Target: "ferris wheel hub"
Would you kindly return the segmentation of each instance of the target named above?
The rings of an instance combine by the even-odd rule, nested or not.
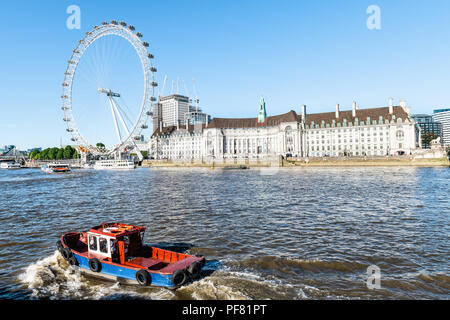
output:
[[[118,93],[113,92],[111,89],[98,88],[98,92],[100,93],[104,93],[108,96],[115,97],[120,97],[120,94]]]

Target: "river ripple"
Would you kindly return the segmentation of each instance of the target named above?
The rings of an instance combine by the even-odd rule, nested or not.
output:
[[[450,172],[448,168],[365,167],[361,168],[310,168],[280,169],[272,175],[258,169],[227,171],[202,168],[182,169],[157,169],[141,168],[127,172],[76,170],[70,174],[48,175],[32,169],[0,172],[0,222],[3,230],[0,234],[0,298],[21,299],[339,299],[449,299],[450,287],[449,266],[449,206]],[[86,231],[92,226],[109,221],[119,221],[147,226],[146,243],[184,246],[188,253],[205,255],[208,259],[202,278],[174,292],[160,288],[136,288],[87,278],[70,269],[55,248],[55,241],[65,231]],[[367,268],[372,264],[381,269],[381,288],[372,290],[367,287]]]

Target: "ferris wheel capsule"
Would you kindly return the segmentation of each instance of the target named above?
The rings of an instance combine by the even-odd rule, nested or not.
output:
[[[155,57],[147,51],[148,43],[140,40],[142,33],[133,33],[135,27],[122,21],[119,23],[115,20],[111,20],[111,24],[103,21],[100,27],[94,26],[93,30],[86,32],[84,38],[78,41],[78,45],[73,51],[73,56],[68,62],[68,66],[65,72],[65,78],[63,84],[63,92],[61,96],[63,103],[64,121],[67,125],[66,131],[71,134],[71,140],[77,143],[80,149],[95,155],[110,155],[126,148],[132,148],[136,145],[134,141],[142,140],[141,131],[148,128],[147,122],[148,118],[153,115],[151,111],[152,106],[152,102],[156,101],[154,94],[154,88],[158,85],[154,80],[154,74],[157,70],[152,65],[150,59]],[[138,112],[134,122],[125,114],[121,115],[125,111],[118,106],[115,100],[121,97],[121,92],[114,92],[110,89],[95,87],[96,91],[105,95],[110,103],[110,108],[114,117],[114,123],[119,142],[108,148],[97,148],[94,143],[90,143],[82,133],[77,124],[77,119],[73,112],[74,108],[72,105],[73,94],[72,89],[73,85],[80,76],[76,77],[78,66],[89,48],[100,39],[107,36],[109,40],[114,37],[127,40],[131,49],[137,52],[143,72],[144,80],[144,92]],[[127,120],[132,126],[126,125],[124,120]],[[122,130],[117,129],[120,124],[124,127]],[[99,73],[104,71],[97,68]]]

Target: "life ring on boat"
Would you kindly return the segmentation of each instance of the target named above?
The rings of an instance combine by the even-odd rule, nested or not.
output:
[[[70,265],[74,266],[78,266],[78,263],[79,265],[77,258],[76,260],[75,256],[71,256],[73,257],[70,257],[68,261]]]
[[[88,262],[90,270],[94,272],[100,272],[102,268],[102,265],[100,261],[96,258],[89,259],[89,262]]]
[[[195,279],[199,277],[200,276],[200,272],[202,267],[201,262],[195,261],[197,262],[194,262],[189,266],[187,270],[189,274],[189,276],[193,279]]]
[[[143,286],[147,286],[151,284],[151,277],[149,273],[145,270],[141,269],[140,270],[136,272],[136,279],[139,284]]]
[[[69,260],[73,255],[70,249],[68,248],[63,248],[61,253],[65,260]]]
[[[180,286],[184,284],[186,282],[187,276],[184,270],[178,269],[180,270],[176,270],[172,275],[172,283],[176,286]]]

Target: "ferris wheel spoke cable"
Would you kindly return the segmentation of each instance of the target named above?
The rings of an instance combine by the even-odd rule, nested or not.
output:
[[[125,101],[123,97],[122,96],[120,97],[119,98],[121,102],[122,103],[118,104],[119,108],[122,110],[121,106],[124,105],[126,109],[126,112],[124,111],[125,116],[129,119],[127,115],[128,112],[131,115],[129,116],[133,116],[133,112],[132,111],[128,106]],[[129,120],[131,124],[134,123],[130,120]]]
[[[99,26],[95,26],[78,44],[73,53],[66,69],[63,85],[62,99],[63,103],[64,119],[68,132],[72,135],[72,139],[81,149],[83,153],[87,150],[96,155],[111,155],[119,151],[124,147],[129,145],[130,140],[136,149],[135,140],[146,126],[146,122],[151,114],[155,99],[154,90],[157,85],[154,81],[154,73],[157,69],[152,66],[151,60],[153,56],[147,52],[148,43],[141,40],[142,35],[135,31],[134,27],[130,26],[123,22],[110,21],[111,23],[104,22]],[[81,88],[92,87],[92,83],[96,84],[98,88],[109,88],[117,90],[125,89],[120,87],[116,88],[111,87],[114,81],[119,83],[123,82],[127,83],[124,78],[116,77],[114,70],[131,56],[125,51],[126,47],[121,46],[119,40],[127,40],[138,56],[144,80],[144,92],[140,108],[135,121],[131,121],[130,117],[134,114],[125,102],[115,103],[112,99],[109,108],[113,116],[113,122],[119,143],[115,144],[108,150],[100,150],[89,143],[79,130],[73,112],[72,97],[73,80],[80,82]],[[95,128],[100,130],[106,126],[96,125]],[[79,63],[81,67],[77,78],[76,75]],[[117,64],[113,59],[121,59]],[[141,158],[140,152],[136,152]],[[80,93],[75,89],[76,94]]]

